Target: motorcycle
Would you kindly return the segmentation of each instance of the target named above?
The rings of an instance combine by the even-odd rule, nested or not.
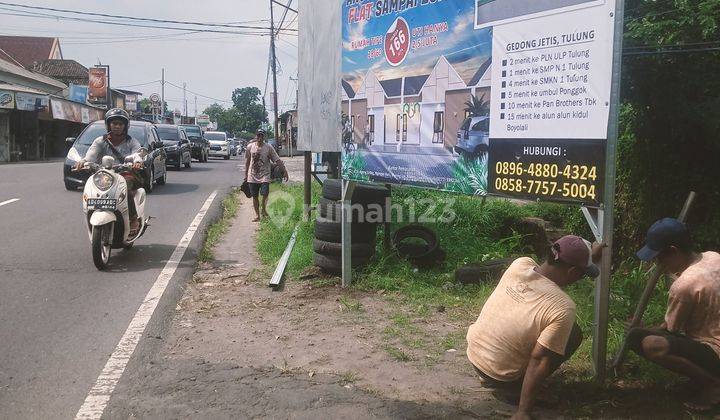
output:
[[[115,164],[115,159],[111,156],[104,156],[101,165],[94,163],[85,163],[83,169],[94,172],[85,185],[82,197],[94,264],[98,270],[106,270],[112,249],[131,249],[135,241],[144,234],[148,226],[149,218],[145,219],[144,212],[146,201],[146,191],[142,188],[137,189],[134,195],[135,206],[137,214],[140,220],[140,226],[136,233],[132,234],[130,224],[128,206],[128,192],[127,183],[122,174],[132,171],[132,163]]]

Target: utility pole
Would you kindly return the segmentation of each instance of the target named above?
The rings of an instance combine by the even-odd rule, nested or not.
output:
[[[185,118],[187,117],[188,113],[187,105],[186,88],[186,84],[184,81],[183,86],[183,94],[184,110],[184,114],[182,119],[181,117],[181,121]]]
[[[280,141],[279,137],[278,112],[277,84],[276,63],[275,37],[274,24],[273,0],[269,0],[270,6],[271,28],[270,26],[271,59],[273,79],[273,93],[274,115],[274,133],[276,142]]]
[[[194,96],[194,114],[196,120],[197,118],[197,96]]]
[[[161,89],[161,108],[160,113],[161,117],[160,119],[160,123],[164,123],[164,117],[165,101],[164,97],[165,87],[165,73],[164,68],[162,68]]]

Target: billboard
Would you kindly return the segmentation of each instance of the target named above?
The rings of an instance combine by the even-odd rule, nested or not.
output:
[[[14,93],[13,91],[0,90],[0,109],[14,109],[15,106]]]
[[[89,70],[89,80],[88,101],[94,104],[108,104],[109,100],[108,96],[109,90],[109,67],[91,67]]]
[[[29,93],[20,92],[16,92],[15,95],[16,109],[24,111],[30,111],[47,112],[49,109],[49,97],[46,95],[41,95]]]
[[[298,16],[299,24],[302,29],[299,33],[298,46],[298,127],[297,146],[298,150],[317,152],[337,152],[341,150],[338,140],[341,134],[340,108],[341,48],[341,34],[337,23],[341,18],[341,2],[322,0],[303,0],[298,3]]]
[[[137,94],[133,94],[127,93],[125,96],[125,110],[131,113],[137,112],[138,110],[138,96]]]
[[[347,179],[413,185],[476,195],[488,194],[579,203],[596,207],[602,202],[612,73],[615,0],[473,0],[418,1],[356,0],[343,2],[342,21],[342,53],[343,177]]]
[[[69,99],[72,101],[84,104],[87,102],[88,94],[88,86],[69,84]]]

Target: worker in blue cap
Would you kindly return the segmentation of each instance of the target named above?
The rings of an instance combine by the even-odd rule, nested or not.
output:
[[[667,369],[690,379],[690,385],[698,388],[693,394],[695,398],[685,403],[688,408],[698,411],[707,411],[720,403],[720,255],[716,252],[696,252],[686,225],[675,219],[667,218],[658,221],[651,226],[647,233],[645,246],[636,254],[643,261],[656,261],[664,272],[674,280],[668,294],[668,305],[664,323],[655,329],[637,328],[630,331],[628,342],[632,350],[642,357]]]

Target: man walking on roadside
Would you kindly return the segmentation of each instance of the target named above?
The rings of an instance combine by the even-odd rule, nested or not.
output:
[[[676,219],[665,218],[652,225],[647,233],[645,246],[636,255],[643,261],[656,260],[665,273],[675,279],[668,292],[668,305],[664,323],[655,329],[635,328],[630,331],[628,338],[629,347],[640,356],[671,371],[691,379],[690,385],[699,388],[695,398],[685,403],[687,407],[699,411],[709,410],[720,403],[720,255],[716,252],[695,253],[690,235],[685,225]]]
[[[269,185],[271,180],[272,166],[274,164],[282,165],[283,164],[273,147],[265,142],[265,130],[258,129],[255,141],[249,144],[246,150],[245,169],[245,179],[248,183],[253,202],[256,217],[252,222],[257,222],[261,218],[269,217],[266,208],[267,198],[269,194]],[[288,180],[286,171],[284,181]]]
[[[541,266],[528,256],[516,259],[503,274],[497,286],[484,305],[476,322],[469,327],[467,334],[467,356],[485,386],[496,390],[495,394],[519,406],[513,419],[528,419],[544,380],[575,352],[582,340],[582,332],[576,322],[576,305],[563,289],[586,276],[595,278],[600,272],[595,264],[601,257],[602,244],[593,244],[577,236],[567,235],[555,242],[547,259]]]

